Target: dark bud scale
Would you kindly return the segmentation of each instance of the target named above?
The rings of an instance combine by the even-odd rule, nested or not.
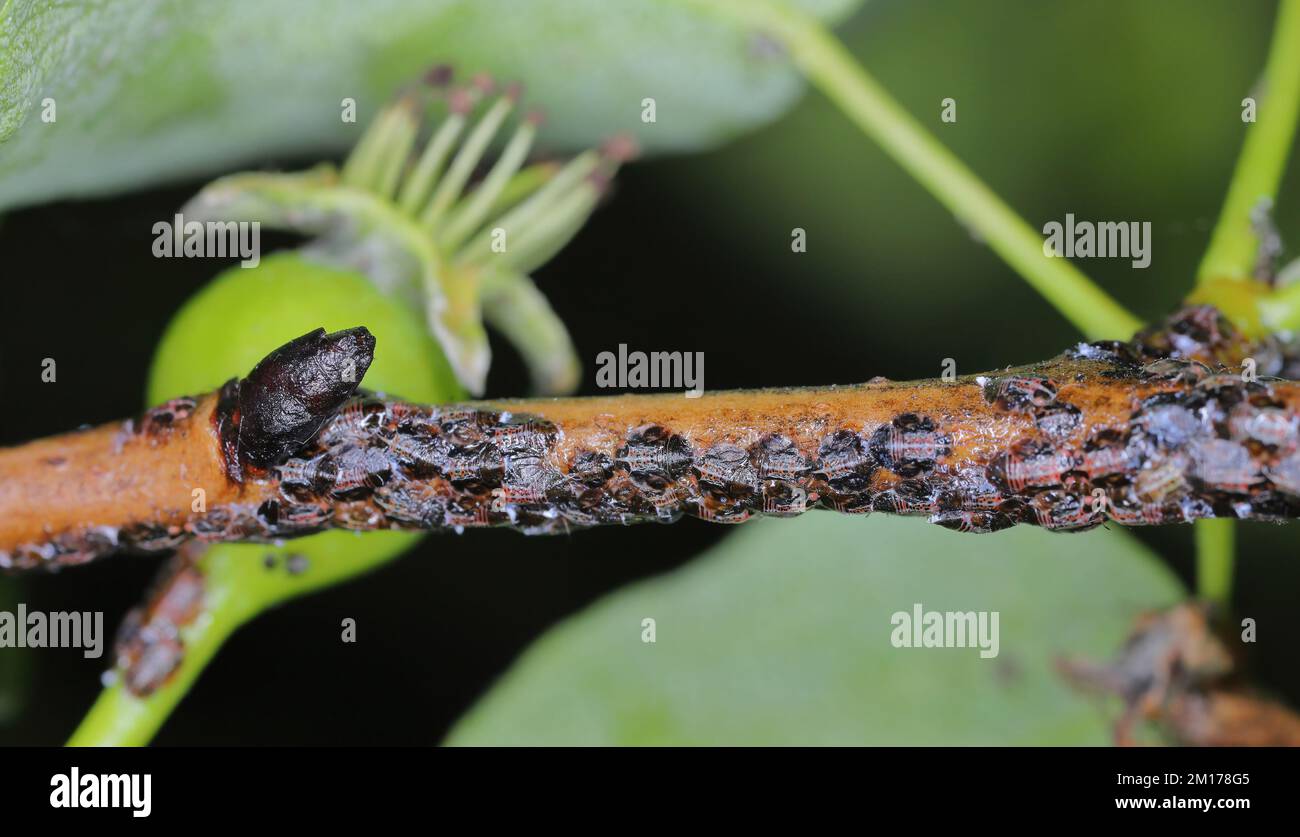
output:
[[[328,334],[322,328],[298,338],[268,354],[243,380],[228,382],[221,392],[233,419],[224,426],[223,441],[231,450],[236,478],[242,478],[243,467],[263,469],[284,459],[309,441],[354,393],[373,359],[375,340],[366,328],[360,327]]]

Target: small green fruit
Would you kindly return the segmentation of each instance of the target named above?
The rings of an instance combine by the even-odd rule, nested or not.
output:
[[[440,403],[465,397],[439,347],[428,334],[421,316],[401,302],[382,293],[361,274],[310,262],[294,251],[265,257],[257,268],[231,268],[218,276],[184,305],[165,330],[154,358],[148,385],[149,406],[178,396],[199,394],[216,388],[229,378],[246,375],[267,353],[294,338],[323,326],[328,332],[364,324],[377,339],[375,358],[361,386],[422,403]]]
[[[376,336],[376,356],[361,386],[422,403],[445,403],[466,397],[437,343],[429,336],[421,316],[401,302],[382,293],[364,275],[308,261],[297,251],[266,256],[257,268],[229,268],[186,303],[169,324],[155,354],[148,386],[149,404],[213,390],[232,377],[245,375],[266,354],[292,339],[320,327],[330,331],[364,325]],[[211,594],[226,590],[241,622],[276,602],[328,585],[374,567],[400,554],[421,538],[421,533],[331,531],[286,542],[284,546],[223,544],[209,549],[204,559]],[[307,571],[297,574],[265,570],[267,558],[282,569],[289,554],[305,558]]]

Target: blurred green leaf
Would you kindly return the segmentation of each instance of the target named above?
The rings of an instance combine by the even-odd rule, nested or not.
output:
[[[1202,256],[1241,142],[1251,126],[1242,123],[1240,102],[1256,82],[1273,24],[1275,4],[1198,4],[1196,15],[1182,14],[1179,0],[1042,3],[1004,0],[977,5],[945,3],[873,3],[836,33],[891,94],[1034,227],[1073,213],[1079,218],[1152,221],[1153,268],[1137,271],[1124,259],[1087,259],[1079,265],[1125,305],[1149,321],[1165,315],[1182,299]],[[788,117],[719,151],[656,166],[655,180],[689,223],[730,251],[745,254],[756,293],[781,294],[790,319],[818,317],[827,331],[844,335],[853,349],[897,361],[893,367],[864,366],[864,375],[926,376],[948,355],[970,370],[1045,357],[1060,350],[1072,333],[987,247],[972,236],[906,172],[863,138],[823,96],[808,95]],[[918,354],[892,348],[915,340],[916,322],[942,323],[943,344],[924,356],[924,367],[897,368]],[[1094,36],[1040,38],[1034,33],[1094,33],[1121,32],[1123,43],[1100,62]],[[1275,221],[1289,243],[1300,228],[1300,201],[1282,200]],[[790,229],[807,230],[807,253],[791,254]],[[949,96],[957,101],[957,123],[941,122],[941,102]],[[1027,118],[1026,102],[1052,102],[1040,112]],[[1291,167],[1291,195],[1300,182],[1300,167]]]
[[[436,63],[452,63],[464,73],[484,71],[528,84],[528,100],[549,114],[540,142],[552,148],[581,148],[616,132],[631,132],[647,150],[690,149],[713,144],[774,118],[796,98],[802,85],[779,53],[716,17],[678,0],[378,0],[361,4],[339,0],[231,0],[221,3],[173,0],[144,4],[11,0],[0,7],[0,208],[66,196],[95,194],[211,171],[268,156],[330,152],[348,147],[389,95]],[[859,0],[790,0],[829,19],[840,20]],[[341,122],[341,101],[349,97],[357,101],[357,123]],[[642,123],[642,99],[656,99],[656,122]],[[42,120],[45,99],[53,99],[55,121]]]
[[[1058,653],[1109,658],[1127,634],[1137,612],[1177,603],[1185,595],[1172,575],[1136,540],[1118,531],[1063,535],[1028,527],[986,536],[960,535],[917,520],[878,516],[865,519],[816,512],[795,520],[749,523],[708,555],[679,571],[613,595],[543,636],[453,731],[448,742],[457,745],[510,744],[625,745],[864,744],[881,745],[1108,744],[1111,729],[1106,708],[1071,691],[1052,670]],[[999,611],[1000,654],[983,660],[976,649],[895,649],[890,643],[892,613],[911,610],[915,602],[935,611]],[[642,643],[642,621],[656,619],[656,643]]]

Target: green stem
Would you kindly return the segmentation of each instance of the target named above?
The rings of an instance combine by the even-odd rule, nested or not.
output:
[[[185,651],[180,665],[163,686],[144,698],[129,693],[120,678],[104,689],[67,744],[71,746],[140,746],[150,741],[226,640],[241,625],[282,602],[347,580],[391,561],[419,540],[423,534],[391,531],[367,533],[363,539],[352,532],[325,532],[281,547],[226,543],[208,549],[197,562],[205,583],[201,616],[179,631]],[[311,555],[307,567],[298,573],[288,571],[290,555]]]
[[[1251,279],[1258,252],[1257,234],[1251,223],[1251,212],[1263,200],[1275,199],[1295,134],[1300,105],[1300,0],[1282,0],[1257,101],[1256,122],[1250,126],[1217,224],[1198,272],[1198,286],[1216,280],[1245,281]]]
[[[560,170],[560,165],[554,162],[546,161],[530,165],[517,173],[510,179],[492,204],[490,215],[498,215],[512,208],[547,184]]]
[[[995,251],[1070,322],[1091,339],[1126,339],[1143,324],[1065,259],[1045,256],[1042,236],[1035,231],[908,113],[861,67],[843,45],[814,18],[770,0],[688,0],[739,23],[764,30],[781,41],[791,58],[804,74],[861,129]]]
[[[582,367],[575,348],[562,319],[554,312],[549,302],[529,277],[515,273],[499,273],[484,279],[483,307],[486,321],[504,334],[519,351],[528,367],[534,391],[542,395],[564,395],[573,393],[581,383]]]
[[[1231,519],[1198,520],[1194,526],[1197,557],[1196,571],[1198,594],[1201,598],[1226,607],[1230,601],[1233,577],[1235,549],[1235,521]]]
[[[184,634],[185,655],[181,665],[169,681],[148,697],[137,697],[128,692],[120,680],[105,687],[68,742],[68,746],[143,746],[150,741],[225,641],[244,619],[234,612],[228,591],[222,591],[220,601],[205,606],[202,621]]]

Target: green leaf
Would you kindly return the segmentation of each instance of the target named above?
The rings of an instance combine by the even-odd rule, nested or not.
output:
[[[449,744],[684,745],[865,745],[1106,744],[1111,716],[1104,706],[1071,691],[1052,670],[1056,654],[1109,658],[1125,637],[1137,612],[1178,602],[1185,595],[1169,571],[1137,541],[1118,531],[1063,535],[1023,526],[997,535],[964,535],[911,519],[813,513],[791,521],[766,520],[747,525],[706,556],[677,572],[612,595],[543,636],[452,732]],[[981,659],[975,648],[916,649],[891,646],[891,615],[917,603],[929,611],[998,611],[1000,647],[997,658]],[[656,619],[656,643],[642,642],[644,618]]]
[[[545,148],[579,148],[617,132],[630,132],[650,151],[684,150],[713,145],[774,118],[796,99],[802,85],[784,58],[723,18],[678,0],[381,0],[359,3],[342,0],[229,0],[221,3],[175,0],[146,4],[9,0],[0,6],[0,208],[68,196],[101,194],[171,178],[208,173],[270,156],[346,149],[390,95],[435,63],[452,63],[465,74],[481,71],[527,83],[529,103],[545,109],[549,118],[538,140]],[[839,19],[856,5],[857,0],[790,0],[824,18]],[[357,101],[357,122],[341,121],[342,99]],[[642,122],[642,99],[656,99],[656,122]],[[44,121],[45,99],[53,99],[55,120]]]

